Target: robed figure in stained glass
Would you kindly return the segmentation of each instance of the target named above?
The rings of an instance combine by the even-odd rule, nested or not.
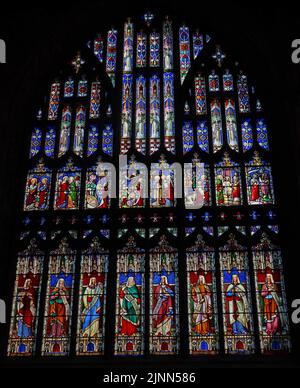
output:
[[[282,331],[281,327],[285,325],[286,319],[285,314],[282,314],[282,304],[280,295],[279,295],[277,286],[274,281],[273,275],[270,273],[266,275],[265,283],[262,287],[261,294],[262,299],[263,297],[264,317],[266,327],[266,331],[267,335],[273,335]]]
[[[25,338],[33,336],[35,318],[36,314],[36,294],[31,279],[27,278],[24,283],[23,289],[21,288],[17,296],[17,332],[19,337],[25,337]]]
[[[135,279],[133,276],[129,276],[125,284],[122,285],[119,291],[120,303],[121,310],[120,331],[120,335],[127,335],[131,336],[137,334],[137,328],[140,322],[140,308],[141,300],[140,296],[139,291],[136,285]]]
[[[153,306],[154,306],[153,313],[153,326],[156,335],[170,336],[171,332],[173,315],[174,315],[174,292],[169,285],[167,276],[162,275],[160,282],[157,286],[154,286],[154,292],[153,299],[154,297]]]
[[[205,276],[201,275],[200,274],[197,284],[192,287],[192,296],[194,312],[193,317],[193,326],[192,330],[196,333],[202,335],[208,335],[211,331],[211,321],[213,317],[213,312],[211,295],[211,291],[205,280]]]
[[[229,325],[231,326],[233,334],[246,334],[249,329],[249,323],[250,319],[248,317],[249,310],[249,306],[245,287],[241,284],[238,273],[234,273],[232,276],[232,282],[228,286],[226,292],[226,297],[228,305],[229,321]]]
[[[50,336],[58,338],[62,336],[67,335],[68,331],[68,321],[70,312],[69,299],[69,294],[67,289],[65,285],[65,278],[59,278],[57,282],[55,287],[51,291],[49,297],[49,304],[48,331]]]
[[[102,308],[101,296],[103,293],[103,288],[102,284],[98,281],[96,277],[91,277],[89,283],[84,292],[82,301],[84,306],[82,313],[82,332],[83,336],[87,336],[91,337],[98,336],[99,334],[100,315]]]

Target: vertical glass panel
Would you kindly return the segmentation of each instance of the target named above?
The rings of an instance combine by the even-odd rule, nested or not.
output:
[[[236,112],[234,100],[230,99],[226,99],[225,104],[225,114],[226,124],[227,138],[227,142],[229,146],[232,150],[239,151],[238,144],[237,122],[236,117]]]
[[[79,80],[78,85],[77,96],[80,97],[86,97],[87,95],[88,83],[84,76]]]
[[[88,143],[87,156],[90,156],[97,152],[98,148],[99,136],[98,127],[95,125],[90,125],[89,131],[88,134]]]
[[[60,137],[59,142],[58,157],[60,157],[66,153],[69,149],[70,145],[71,125],[71,120],[72,118],[70,106],[66,105],[63,109],[62,114],[61,124]]]
[[[150,32],[150,67],[159,67],[160,65],[160,34],[156,32],[152,32],[151,34]]]
[[[85,209],[107,208],[106,209],[110,207],[111,194],[112,186],[112,177],[111,164],[101,162],[98,166],[95,166],[87,169],[86,181],[85,200]]]
[[[201,120],[197,121],[197,140],[199,148],[204,152],[209,153],[209,146],[208,131],[207,122],[206,120],[200,121]]]
[[[242,131],[242,137],[243,151],[245,152],[253,148],[253,133],[252,128],[251,119],[247,118],[248,119],[242,119],[242,125],[241,123]]]
[[[132,158],[128,165],[121,168],[120,172],[119,191],[119,206],[122,208],[141,208],[145,206],[145,198],[147,198],[148,188],[147,184],[148,180],[148,174],[147,170],[143,164],[138,163]]]
[[[113,29],[108,31],[107,38],[107,46],[106,67],[106,71],[110,78],[112,82],[113,86],[115,86],[115,76],[116,66],[117,46],[117,31]]]
[[[183,153],[185,154],[189,152],[193,149],[194,145],[194,132],[193,128],[192,123],[191,121],[187,121],[185,122],[184,122],[182,131],[183,143]]]
[[[122,98],[122,113],[121,136],[121,148],[120,150],[121,154],[126,154],[129,149],[131,144],[132,126],[132,96],[133,78],[131,74],[123,74]]]
[[[203,34],[202,34],[198,31],[196,31],[193,35],[193,55],[195,60],[199,55],[203,49]]]
[[[100,112],[100,102],[101,86],[99,81],[94,81],[96,82],[92,82],[91,90],[90,105],[90,112],[89,114],[91,119],[99,118]]]
[[[46,156],[53,158],[54,156],[55,151],[56,135],[56,131],[55,127],[49,126],[48,126],[46,134],[45,141],[44,151]]]
[[[207,114],[206,92],[205,79],[201,74],[200,74],[199,73],[195,79],[195,96],[196,114],[198,115],[202,115]]]
[[[81,157],[83,156],[84,138],[85,127],[86,115],[86,111],[85,106],[81,105],[77,107],[76,112],[75,124],[74,141],[73,149],[75,154]]]
[[[40,128],[34,128],[33,132],[32,132],[30,148],[30,158],[31,158],[36,155],[40,151],[41,147],[42,137],[42,132]]]
[[[246,113],[250,112],[250,108],[249,93],[248,85],[247,76],[243,74],[239,74],[238,76],[237,83],[238,97],[239,105],[239,109],[240,113]]]
[[[60,83],[58,82],[54,82],[51,86],[49,103],[48,116],[48,120],[56,120],[58,116],[58,111],[60,96]]]
[[[248,164],[247,162],[245,167],[246,173],[248,205],[257,205],[274,204],[274,195],[272,173],[270,165],[262,160],[257,151],[256,151],[252,160]]]
[[[189,27],[183,26],[179,28],[179,40],[180,62],[180,66],[181,84],[182,84],[191,66],[190,49],[190,48]]]
[[[56,181],[54,208],[56,210],[71,210],[78,209],[79,207],[80,194],[81,176],[80,169],[74,166],[70,159],[67,164],[62,169],[58,170]]]
[[[24,207],[24,211],[44,210],[48,210],[49,206],[51,179],[52,175],[50,169],[46,168],[42,161],[35,167],[36,168],[28,172],[25,192]]]
[[[175,180],[176,170],[169,165],[163,158],[159,163],[151,163],[150,180],[150,207],[159,207],[157,208],[166,207],[171,207],[175,206],[176,202],[175,196],[174,185]]]
[[[137,34],[137,38],[136,57],[136,66],[139,68],[145,67],[147,62],[147,38],[145,33],[141,32],[140,32],[138,33]]]
[[[102,150],[106,155],[113,156],[113,128],[111,124],[106,124],[103,130],[102,141]]]
[[[289,352],[291,349],[291,345],[289,333],[289,316],[286,296],[285,291],[285,285],[283,273],[281,253],[280,249],[272,244],[265,234],[263,234],[261,242],[252,249],[255,275],[256,299],[257,300],[260,341],[262,353],[267,354],[273,354],[283,352]]]
[[[263,149],[268,150],[269,150],[269,145],[268,138],[267,127],[265,121],[265,119],[261,118],[259,120],[258,118],[256,122],[257,138],[258,143]]]
[[[164,143],[166,150],[174,154],[175,152],[175,122],[174,99],[174,78],[173,73],[169,72],[164,74]]]
[[[184,189],[185,207],[188,209],[198,209],[199,206],[211,206],[211,183],[209,166],[205,163],[202,167],[199,160],[195,154],[195,159],[192,160],[192,163],[186,163],[184,173]],[[197,169],[195,168],[197,163]],[[195,208],[195,204],[197,205]]]
[[[225,152],[223,160],[215,166],[215,176],[216,198],[217,206],[237,206],[242,205],[241,180],[240,168],[238,164],[233,162],[229,157],[228,153]]]
[[[98,60],[98,61],[102,63],[103,62],[104,46],[104,41],[100,34],[95,40],[94,38],[94,53]]]
[[[157,151],[160,146],[160,80],[157,75],[152,75],[150,81],[150,155]]]
[[[229,71],[228,68],[225,73],[223,75],[223,88],[224,92],[234,91],[234,87],[233,76]]]
[[[222,119],[221,106],[219,100],[215,99],[211,102],[210,106],[211,110],[211,123],[212,131],[213,149],[214,153],[218,151],[222,148],[224,142],[223,138]]]
[[[178,258],[177,251],[168,245],[164,235],[160,241],[158,246],[150,250],[150,255],[149,259],[150,263],[150,353],[160,355],[177,354],[179,350],[179,306],[178,295],[179,291],[178,286]]]
[[[189,351],[191,355],[204,354],[213,354],[217,353],[219,348],[217,304],[217,295],[215,273],[215,266],[214,249],[207,246],[202,239],[202,236],[198,236],[195,246],[188,248],[186,252],[187,268],[188,315],[189,327]]]
[[[42,356],[61,356],[68,355],[70,350],[70,343],[71,325],[74,281],[74,277],[76,253],[69,248],[67,241],[63,239],[58,249],[50,253],[47,286],[45,308],[44,327],[43,331],[42,352]]]
[[[137,78],[136,83],[136,107],[135,130],[135,146],[136,150],[144,155],[146,154],[146,81],[145,77],[141,75]]]
[[[106,311],[106,300],[107,280],[108,264],[109,256],[107,251],[101,247],[96,236],[92,242],[90,248],[82,252],[81,261],[78,314],[76,350],[76,355],[99,355],[104,353],[105,319]]]
[[[226,353],[232,354],[236,353],[245,354],[253,353],[255,351],[252,310],[251,295],[249,276],[248,258],[246,249],[238,244],[233,235],[231,235],[227,245],[221,248],[219,253],[221,274],[223,317],[225,348]]]
[[[7,352],[8,356],[34,356],[36,344],[37,324],[39,316],[39,309],[44,253],[39,250],[34,239],[32,240],[28,248],[24,251],[19,253],[18,257],[14,290],[8,347]]]
[[[144,250],[136,247],[134,240],[131,237],[126,247],[118,251],[117,258],[117,280],[116,313],[115,342],[115,355],[141,355],[144,351],[144,313],[145,294],[144,285],[145,257]]]
[[[164,71],[169,71],[173,69],[173,35],[172,22],[168,20],[166,20],[163,24],[163,63]]]
[[[216,73],[215,70],[212,70],[211,74],[209,76],[209,91],[212,92],[218,92],[220,89],[220,84],[219,77]]]
[[[64,97],[66,98],[73,97],[74,93],[74,81],[71,77],[65,82],[64,87]]]
[[[124,25],[124,39],[123,60],[123,72],[126,73],[132,72],[133,68],[133,24],[132,24],[129,19]]]

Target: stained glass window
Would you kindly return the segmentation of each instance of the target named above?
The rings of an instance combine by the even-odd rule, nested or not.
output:
[[[48,116],[48,120],[56,120],[58,116],[58,109],[60,98],[60,83],[58,82],[54,82],[51,86],[50,97],[49,101]]]
[[[92,167],[87,170],[85,192],[85,209],[110,208],[111,191],[112,183],[112,178],[111,165],[104,163],[100,163],[98,166]]]
[[[203,44],[204,46],[203,39],[203,34],[202,34],[198,31],[196,31],[193,35],[193,55],[195,60],[199,55],[203,49]]]
[[[249,119],[243,119],[242,122],[241,127],[242,133],[242,137],[243,151],[245,152],[250,150],[253,146],[253,134],[251,120]]]
[[[255,351],[251,296],[249,276],[249,266],[247,252],[245,248],[237,243],[232,234],[227,244],[220,249],[220,262],[221,276],[222,294],[223,320],[225,340],[225,349],[226,353],[252,353]]]
[[[201,120],[197,121],[197,140],[199,148],[204,152],[209,153],[209,142],[208,131],[207,122],[206,120],[200,121]]]
[[[213,354],[217,352],[219,348],[218,327],[217,300],[217,296],[215,272],[215,262],[214,249],[207,246],[199,234],[195,246],[188,248],[186,253],[187,267],[188,302],[189,322],[189,352],[194,355],[201,354]]]
[[[60,133],[59,146],[58,155],[59,157],[65,154],[68,150],[70,146],[71,125],[71,121],[72,117],[70,107],[69,105],[63,107],[62,113],[61,126]]]
[[[159,67],[160,65],[160,34],[156,32],[152,32],[150,35],[150,66],[153,67]]]
[[[13,356],[31,356],[35,353],[37,328],[39,314],[40,296],[44,257],[44,253],[38,249],[36,242],[33,239],[27,249],[18,255],[15,285],[14,291],[12,312],[10,328],[10,337],[8,347],[8,355]]]
[[[69,354],[70,346],[70,338],[73,298],[75,262],[76,252],[69,248],[67,240],[63,239],[57,250],[51,252],[49,262],[47,288],[45,304],[45,312],[43,334],[42,355],[60,356]]]
[[[250,112],[250,107],[249,94],[247,76],[244,74],[239,74],[237,82],[238,97],[239,105],[239,109],[240,113],[246,113]]]
[[[91,89],[90,108],[90,118],[94,119],[99,117],[100,103],[100,92],[101,90],[99,81],[96,81],[92,83]]]
[[[179,39],[180,61],[180,68],[181,78],[181,82],[182,84],[188,72],[191,65],[190,52],[190,47],[189,28],[186,26],[182,26],[179,30]]]
[[[55,127],[49,126],[46,133],[45,142],[45,148],[44,146],[45,151],[45,155],[49,157],[53,158],[55,153],[56,134],[56,130]]]
[[[147,172],[145,166],[142,164],[136,163],[133,158],[128,165],[121,168],[120,171],[119,194],[119,203],[120,207],[125,208],[139,208],[145,206],[145,200],[147,196]]]
[[[258,143],[263,149],[268,150],[269,150],[269,145],[268,140],[267,129],[266,124],[264,119],[257,119],[256,125],[257,135],[257,139]]]
[[[150,340],[150,354],[177,354],[179,350],[179,308],[178,295],[179,291],[178,286],[178,259],[176,250],[167,244],[166,238],[162,237],[158,246],[150,250]]]
[[[194,145],[194,133],[192,123],[191,121],[185,121],[183,125],[182,135],[183,137],[183,149],[184,154],[189,152],[193,149]]]
[[[216,201],[218,206],[234,206],[242,204],[241,179],[240,168],[238,164],[232,161],[229,157],[228,153],[225,153],[222,161],[215,166],[215,177],[216,197]]]
[[[260,157],[258,152],[256,150],[253,160],[246,164],[246,175],[247,185],[248,205],[254,205],[273,204],[274,202],[273,182],[271,168],[269,164],[264,162]]]
[[[78,321],[77,326],[77,340],[76,351],[77,355],[98,355],[104,353],[105,317],[106,311],[106,290],[107,282],[108,262],[109,256],[107,251],[99,245],[99,240],[96,236],[92,242],[90,247],[81,253],[81,270],[79,292]]]
[[[122,107],[122,116],[121,139],[121,147],[120,152],[123,154],[127,153],[129,149],[131,144],[132,124],[132,90],[133,78],[131,74],[124,74],[123,76]]]
[[[195,78],[195,90],[196,114],[198,115],[207,114],[206,95],[205,78],[200,74]]]
[[[212,131],[213,147],[213,151],[216,152],[220,150],[222,148],[224,140],[223,139],[222,117],[221,109],[221,105],[218,99],[214,99],[211,103],[210,105],[211,111],[211,123]]]
[[[33,170],[29,171],[27,178],[25,191],[24,208],[25,211],[47,210],[49,207],[51,180],[52,173],[44,164],[42,159]]]
[[[115,354],[120,355],[139,355],[144,353],[144,315],[145,293],[144,287],[145,257],[144,251],[136,246],[134,241],[131,237],[126,247],[118,251],[117,258],[117,290],[116,305]]]
[[[225,102],[225,112],[226,122],[227,138],[227,142],[230,148],[236,151],[238,151],[238,135],[237,128],[236,113],[234,101],[228,98]]]
[[[88,136],[88,146],[87,155],[90,156],[97,152],[98,146],[99,136],[98,127],[95,125],[90,125]]]
[[[113,29],[108,31],[107,38],[107,48],[106,67],[106,71],[110,78],[112,82],[113,86],[115,86],[115,77],[116,65],[117,45],[117,31]]]
[[[170,153],[175,153],[175,121],[174,98],[174,78],[172,72],[167,72],[169,73],[164,73],[164,143],[166,150],[172,152]]]
[[[135,112],[136,110],[135,129],[135,147],[137,151],[145,155],[146,151],[146,80],[144,76],[139,76],[136,81],[136,107]]]
[[[78,209],[79,207],[80,194],[81,176],[80,170],[74,166],[72,160],[69,160],[67,164],[63,168],[58,171],[56,178],[56,183],[54,205],[54,210],[67,210]]]
[[[160,146],[160,81],[157,75],[152,75],[150,82],[150,154],[152,154],[158,150]]]
[[[73,149],[75,154],[81,157],[83,156],[84,135],[85,127],[86,114],[86,110],[84,106],[80,105],[81,106],[78,106],[76,110],[75,125],[74,142]]]
[[[31,157],[35,156],[39,152],[41,148],[42,136],[42,132],[40,128],[35,128],[32,133],[31,139],[30,156]]]
[[[170,165],[163,159],[158,163],[152,163],[151,167],[150,176],[150,207],[172,207],[175,205],[176,201],[174,194],[175,186],[174,188],[176,170],[170,167]]]
[[[65,82],[64,89],[64,98],[73,97],[74,93],[74,81],[71,77]]]
[[[147,49],[147,39],[145,33],[141,32],[140,31],[137,35],[137,40],[136,59],[136,66],[140,68],[143,67],[145,67],[147,62],[147,55],[146,57]]]
[[[111,124],[106,124],[103,130],[102,143],[102,149],[105,154],[111,156],[113,155],[113,129]]]
[[[8,355],[33,355],[36,348],[43,355],[105,356],[147,355],[187,355],[242,354],[288,352],[291,348],[283,272],[282,256],[278,241],[282,230],[278,226],[268,129],[260,98],[239,63],[234,61],[212,37],[197,29],[167,17],[162,22],[149,12],[141,20],[127,19],[121,27],[119,23],[102,30],[85,45],[51,83],[44,106],[40,105],[33,121],[23,207],[24,214],[20,223],[17,269],[12,307],[10,337],[8,344]],[[117,194],[114,186],[118,169]],[[32,237],[41,243],[41,251],[37,246]],[[120,153],[120,166],[115,166]],[[41,266],[46,256],[48,265]],[[185,339],[180,347],[179,338]],[[179,311],[179,298],[183,305]]]
[[[259,320],[259,328],[261,349],[263,353],[270,354],[277,352],[288,352],[291,346],[289,332],[289,326],[288,311],[283,273],[282,260],[282,255],[280,249],[272,244],[265,233],[263,235],[260,243],[252,248],[253,255],[255,278],[256,296]]]

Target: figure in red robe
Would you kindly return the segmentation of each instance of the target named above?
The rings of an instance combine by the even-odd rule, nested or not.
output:
[[[174,292],[168,284],[168,280],[166,276],[161,276],[161,280],[158,286],[154,287],[153,306],[154,306],[153,313],[153,318],[152,325],[156,335],[161,336],[170,336],[171,332],[172,323],[174,315],[174,309],[173,304]]]

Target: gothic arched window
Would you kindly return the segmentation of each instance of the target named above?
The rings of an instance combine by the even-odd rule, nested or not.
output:
[[[256,94],[252,80],[210,36],[181,22],[169,19],[156,20],[148,15],[144,20],[128,20],[97,35],[82,48],[58,76],[50,82],[46,105],[38,108],[31,136],[19,250],[8,349],[8,356],[78,356],[113,354],[118,355],[239,354],[290,352],[289,326],[276,214],[276,192],[273,184],[268,131],[263,105]]]

